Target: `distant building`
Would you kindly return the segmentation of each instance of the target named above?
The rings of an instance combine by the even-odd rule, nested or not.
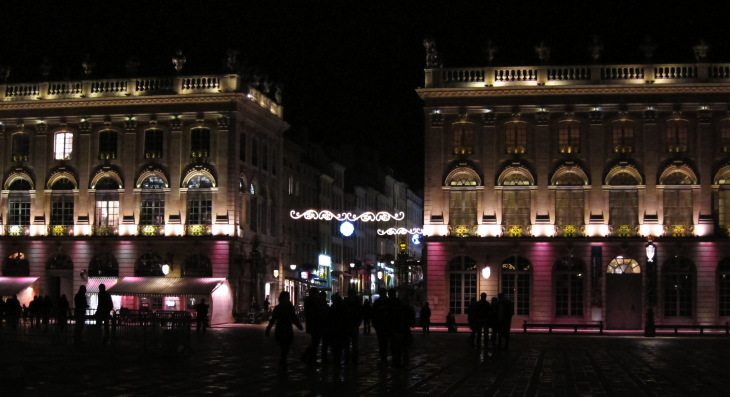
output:
[[[728,238],[730,185],[730,122],[726,93],[730,91],[728,64],[669,64],[447,68],[429,67],[425,73],[425,88],[417,90],[424,101],[426,157],[424,212],[426,241],[427,293],[435,318],[443,318],[450,309],[465,323],[469,299],[485,291],[490,298],[503,291],[514,303],[514,322],[596,324],[602,320],[609,329],[640,329],[645,325],[647,309],[654,306],[656,324],[725,324],[730,318],[730,245]],[[656,252],[652,262],[647,247],[651,235]]]

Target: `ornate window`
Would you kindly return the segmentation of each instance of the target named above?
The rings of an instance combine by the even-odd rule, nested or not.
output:
[[[450,193],[449,218],[449,224],[453,226],[471,226],[477,224],[477,194],[476,190],[452,190]]]
[[[502,224],[508,226],[523,226],[530,225],[531,214],[530,211],[530,190],[503,190],[502,196]]]
[[[30,196],[31,184],[27,179],[17,178],[10,184],[9,188],[10,192],[8,196],[8,225],[13,226],[30,226],[30,216],[31,209]],[[16,233],[22,235],[21,230],[17,230]]]
[[[166,183],[164,180],[159,177],[154,176],[150,176],[143,181],[140,186],[143,190],[148,189],[163,189],[167,187]]]
[[[118,234],[119,210],[119,186],[117,181],[110,177],[106,177],[95,183],[96,191],[95,195],[96,201],[94,229],[94,235],[105,236]]]
[[[730,152],[730,119],[725,119],[720,122],[720,139],[722,147],[723,152]]]
[[[556,217],[555,224],[561,226],[580,226],[584,224],[584,193],[582,189],[578,190],[574,189],[556,189],[555,204],[555,213]]]
[[[61,253],[56,253],[48,260],[46,265],[47,269],[69,269],[73,270],[74,266],[72,259],[68,255]]]
[[[195,128],[191,130],[191,148],[190,157],[195,158],[206,158],[210,156],[210,129],[206,128]]]
[[[615,233],[629,233],[626,235],[621,236],[626,237],[632,236],[635,232],[635,228],[639,221],[638,208],[638,189],[613,189],[609,191],[609,216],[610,224],[613,228]]]
[[[730,166],[726,166],[718,171],[714,180],[714,184],[720,185],[718,192],[718,206],[719,211],[718,222],[723,233],[730,235],[730,216]]]
[[[144,151],[144,155],[146,159],[158,159],[163,157],[164,130],[159,129],[149,129],[145,131]]]
[[[555,290],[556,316],[583,316],[584,308],[584,295],[585,265],[581,260],[572,256],[568,256],[557,261],[554,266],[555,278]]]
[[[103,160],[116,159],[117,157],[117,151],[118,141],[117,132],[112,130],[104,130],[99,133],[99,159]]]
[[[164,277],[165,275],[162,270],[163,260],[158,254],[148,253],[143,255],[138,259],[137,266],[135,272],[135,276],[140,277],[149,276],[153,276]]]
[[[580,153],[580,121],[570,120],[567,121],[563,121],[559,123],[559,147],[560,153]]]
[[[719,262],[717,270],[719,291],[718,295],[719,301],[719,316],[730,316],[730,258],[725,258]]]
[[[666,124],[667,142],[667,152],[686,152],[688,145],[688,120],[668,120]]]
[[[182,272],[182,277],[212,277],[212,270],[211,263],[210,259],[206,256],[202,254],[193,254],[195,255],[188,256],[185,260]]]
[[[247,161],[246,160],[246,153],[247,145],[246,138],[247,138],[246,134],[241,133],[240,137],[239,150],[239,160],[243,162]]]
[[[506,153],[515,154],[522,154],[526,152],[527,134],[527,124],[523,122],[510,122],[505,124],[505,141]]]
[[[198,191],[188,191],[187,210],[188,210],[187,217],[187,225],[208,225],[212,224],[212,195],[210,192]]]
[[[142,186],[140,220],[140,225],[153,226],[161,226],[165,224],[164,216],[165,210],[165,194],[162,190],[167,186],[162,179],[154,176],[150,176],[143,181]]]
[[[641,273],[640,266],[636,260],[629,258],[624,258],[623,256],[619,256],[609,262],[607,269],[607,274],[636,274]]]
[[[474,139],[473,135],[474,125],[471,123],[462,122],[452,124],[453,138],[453,154],[473,154],[474,148]]]
[[[664,291],[664,315],[667,317],[691,317],[693,313],[694,280],[695,272],[695,264],[686,258],[675,256],[666,261],[662,268]]]
[[[476,262],[473,258],[466,256],[460,256],[452,259],[449,263],[449,309],[456,315],[468,313],[468,309],[471,299],[477,297],[477,266]]]
[[[613,138],[613,148],[615,153],[629,153],[633,152],[634,138],[634,122],[627,120],[620,120],[612,122]]]
[[[517,315],[530,315],[531,275],[532,269],[530,261],[522,257],[516,256],[510,256],[502,262],[502,290],[507,298],[515,304],[514,313]]]
[[[104,253],[95,256],[90,262],[88,271],[89,277],[118,277],[119,269],[118,263],[114,255],[110,253]]]
[[[65,131],[61,132],[57,132],[54,137],[54,160],[69,160],[71,157],[73,146],[73,134],[70,132]]]
[[[50,224],[53,226],[74,226],[74,196],[71,191],[77,187],[69,178],[61,177],[56,180],[51,187],[53,191],[51,198],[52,203],[51,210],[51,217]]]
[[[2,271],[2,275],[5,277],[26,277],[30,275],[29,264],[25,254],[21,252],[14,252],[6,259]]]
[[[664,205],[664,225],[671,226],[681,226],[686,227],[693,224],[693,209],[692,190],[688,189],[665,189],[663,197]],[[675,237],[677,234],[675,230]]]
[[[12,161],[16,162],[19,161],[28,161],[28,159],[30,148],[30,134],[21,132],[12,135]]]

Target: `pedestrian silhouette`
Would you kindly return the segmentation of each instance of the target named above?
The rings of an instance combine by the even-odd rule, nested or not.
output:
[[[446,322],[447,332],[452,333],[456,333],[457,331],[456,323],[455,318],[453,311],[454,310],[450,310],[447,315],[446,318]]]
[[[344,353],[345,363],[349,363],[350,361],[354,364],[358,364],[359,358],[359,329],[362,322],[362,313],[363,313],[361,301],[354,289],[350,289],[348,292],[348,296],[344,301],[345,315],[346,317],[344,345]]]
[[[43,299],[42,310],[42,319],[45,333],[47,332],[49,327],[49,320],[53,313],[53,303],[49,295],[45,295]]]
[[[327,302],[327,296],[325,291],[319,291],[318,308],[319,320],[322,332],[321,336],[322,342],[321,356],[323,364],[329,363],[328,355],[328,351],[331,341],[330,312],[330,308]]]
[[[280,356],[279,363],[281,371],[286,371],[287,367],[287,359],[289,350],[293,340],[293,332],[292,325],[297,327],[301,332],[303,328],[298,319],[293,305],[290,301],[290,296],[288,291],[282,291],[279,296],[279,303],[274,309],[265,333],[268,338],[271,328],[276,324],[275,335],[275,339],[280,347]]]
[[[499,332],[499,315],[498,317],[499,310],[498,297],[493,297],[491,301],[490,308],[489,322],[492,334],[491,336],[492,348],[497,348],[497,340]]]
[[[86,311],[88,308],[88,304],[86,298],[86,287],[82,285],[77,293],[74,298],[74,317],[75,321],[74,340],[75,345],[81,345],[83,342],[83,332],[86,319]]]
[[[378,289],[379,298],[373,303],[372,310],[372,324],[375,329],[378,342],[379,355],[381,362],[386,362],[388,355],[388,346],[390,338],[389,329],[386,318],[387,314],[387,307],[388,301],[387,290],[383,288]]]
[[[56,317],[57,325],[60,330],[65,330],[67,323],[68,314],[69,310],[69,303],[67,299],[65,293],[59,298]]]
[[[408,299],[401,300],[401,305],[399,309],[399,320],[395,331],[396,335],[395,339],[398,345],[398,349],[393,354],[393,360],[395,368],[409,363],[410,353],[413,343],[413,338],[411,329],[415,324],[415,311],[412,304]],[[391,291],[395,293],[395,289]]]
[[[319,311],[319,290],[315,287],[310,288],[308,297],[304,299],[304,310],[306,331],[311,337],[310,343],[300,359],[303,361],[312,364],[316,362],[317,356],[317,352],[322,336],[322,332]]]
[[[430,324],[431,310],[429,304],[429,302],[425,302],[423,307],[421,308],[420,315],[420,320],[423,334],[430,334]]]
[[[208,324],[208,320],[209,306],[206,302],[204,297],[199,304],[195,306],[196,312],[196,332],[200,334],[201,328],[204,335],[206,331]]]
[[[98,301],[96,315],[97,326],[103,326],[104,335],[102,343],[105,345],[109,340],[110,313],[113,309],[113,304],[111,296],[106,290],[105,284],[100,284],[99,287]]]
[[[347,318],[343,301],[339,293],[332,294],[332,305],[329,311],[329,318],[327,322],[328,327],[325,336],[327,338],[332,351],[333,361],[335,365],[339,365],[341,363],[344,344],[344,341],[347,337]],[[323,349],[323,358],[326,353]]]
[[[19,300],[17,299],[17,295],[13,295],[13,297],[6,302],[6,311],[10,320],[11,324],[11,328],[15,329],[18,325],[21,313],[21,306]]]
[[[489,321],[491,309],[491,305],[487,299],[487,293],[480,293],[480,299],[476,305],[476,323],[477,329],[476,336],[477,340],[476,343],[477,347],[481,347],[482,341],[482,334],[484,334],[484,347],[487,348],[489,340]]]
[[[498,347],[501,348],[508,349],[509,347],[510,333],[511,323],[514,312],[514,304],[502,292],[498,296],[499,300],[498,321],[499,325],[498,338]]]
[[[365,299],[362,307],[363,327],[363,335],[370,335],[371,331],[372,307],[369,299]]]

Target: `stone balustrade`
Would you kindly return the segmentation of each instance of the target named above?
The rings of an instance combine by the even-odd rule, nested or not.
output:
[[[426,69],[426,88],[447,88],[488,87],[530,85],[592,85],[615,84],[652,84],[711,83],[715,82],[730,83],[730,64],[719,64],[697,63],[695,64],[653,64],[566,66],[487,67],[463,68],[444,68]]]

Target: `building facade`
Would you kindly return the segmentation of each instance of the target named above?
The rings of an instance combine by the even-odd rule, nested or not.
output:
[[[730,317],[728,210],[730,162],[729,64],[675,64],[447,68],[429,67],[425,72],[425,88],[417,90],[424,102],[426,161],[424,205],[424,232],[426,236],[427,296],[436,318],[443,318],[450,309],[465,322],[469,300],[485,291],[490,298],[503,291],[515,305],[514,327],[527,323],[604,323],[608,329],[642,329],[648,308],[653,308],[656,324],[724,324]],[[655,256],[648,255],[647,245],[654,246]]]
[[[116,295],[115,306],[136,309],[190,310],[200,298],[200,285],[211,285],[208,297],[213,300],[213,322],[228,322],[234,313],[245,312],[254,300],[262,300],[265,288],[273,297],[280,287],[273,270],[281,271],[282,247],[281,208],[283,132],[289,127],[283,120],[283,108],[235,74],[167,78],[91,79],[79,81],[9,84],[0,87],[0,162],[4,176],[0,206],[3,225],[0,248],[4,283],[25,276],[29,283],[20,296],[22,304],[32,295],[72,296],[82,284],[96,289],[101,276],[114,296],[117,282],[124,291]],[[179,278],[180,292],[164,294],[161,279]]]

